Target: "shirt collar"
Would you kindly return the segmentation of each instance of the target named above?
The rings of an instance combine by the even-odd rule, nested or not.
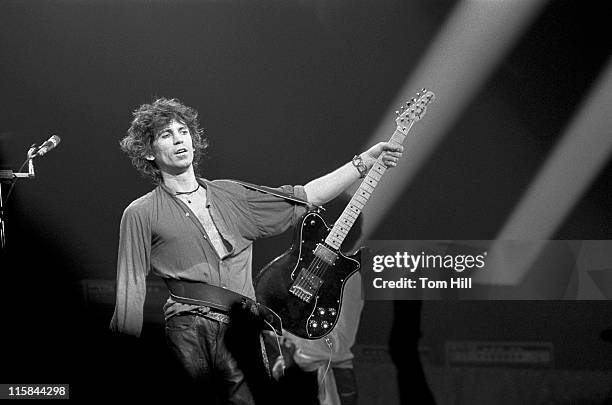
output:
[[[206,190],[206,208],[210,207],[210,197],[211,195],[210,190],[211,188],[207,186],[210,182],[210,181],[206,179],[196,177],[196,181]],[[162,182],[159,182],[159,187],[163,190],[171,197],[175,197],[175,193],[168,187]]]

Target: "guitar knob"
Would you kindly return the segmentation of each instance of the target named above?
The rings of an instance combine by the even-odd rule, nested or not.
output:
[[[310,320],[309,325],[313,328],[317,328],[318,326],[318,322],[315,320]]]
[[[318,310],[317,310],[320,316],[321,315],[325,315],[325,309],[323,308],[318,308]]]
[[[336,316],[337,311],[333,308],[329,308],[328,311],[331,316]]]
[[[322,324],[323,329],[325,329],[329,328],[329,323],[327,321],[323,321]]]
[[[313,220],[311,220],[310,223],[311,226],[314,226],[316,222]]]

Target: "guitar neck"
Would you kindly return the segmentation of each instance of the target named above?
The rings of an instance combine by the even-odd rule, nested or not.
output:
[[[374,190],[387,170],[387,168],[383,162],[383,158],[381,154],[368,172],[364,179],[348,204],[334,225],[331,231],[325,240],[326,244],[337,250],[339,250],[344,240],[368,201]],[[410,121],[402,130],[397,126],[389,142],[400,145],[403,143],[414,122]]]

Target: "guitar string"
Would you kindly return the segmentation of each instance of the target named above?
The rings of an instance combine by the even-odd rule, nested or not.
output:
[[[316,289],[313,293],[319,292],[318,291],[323,282],[323,277],[330,266],[327,262],[315,254],[315,258],[310,264],[307,269],[308,276],[304,278],[300,278],[297,284],[298,286],[309,290],[308,286],[312,287],[311,281],[307,279],[313,275],[317,277],[321,280]],[[380,164],[382,170],[379,174],[380,176],[378,180],[374,179],[376,183],[373,187],[374,189],[382,177],[386,172],[387,167],[383,163],[382,156],[379,156],[376,162]],[[397,128],[391,138],[391,141],[395,141],[396,143],[401,145],[405,139],[407,134],[405,134],[400,131],[398,135],[400,135],[399,142],[394,138],[397,132]],[[362,207],[357,214],[356,218],[350,218],[351,223],[346,233],[342,239],[344,239],[347,235],[360,213],[361,215]],[[415,121],[413,119],[409,119],[407,123],[407,129],[406,133],[410,131]],[[369,197],[362,197],[365,198],[365,203],[363,203],[363,207],[369,201]],[[345,209],[342,214],[343,216],[347,210],[353,211],[349,209],[350,203]],[[359,188],[359,189],[366,189],[361,186],[366,182],[365,178]],[[340,247],[337,248],[338,252],[340,251]],[[368,192],[371,197],[372,192]],[[350,200],[355,199],[356,195]],[[367,178],[370,174],[368,171]],[[308,285],[303,284],[307,283]]]
[[[323,276],[329,266],[318,256],[315,255],[316,258],[312,261],[306,270],[310,273],[308,274],[318,277],[322,282],[316,287],[316,291],[318,291],[323,281]],[[302,280],[300,280],[301,287],[307,288],[308,286],[301,283]],[[313,286],[309,282],[308,285]],[[322,270],[317,270],[321,268],[322,266]]]
[[[308,278],[313,276],[317,277],[323,281],[323,277],[325,274],[329,265],[324,263],[323,259],[315,255],[316,257],[309,266],[306,270],[308,273],[307,277],[301,278],[296,285],[303,289],[311,290],[312,282]],[[386,172],[387,167],[383,162],[383,157],[382,155],[377,159],[377,163],[381,166],[381,172],[378,172],[381,178]],[[407,136],[401,132],[397,135],[401,135],[399,142],[394,138],[397,132],[397,128],[391,137],[391,141],[392,139],[396,143],[401,145]],[[354,198],[358,195],[356,193],[347,207],[346,207],[342,214],[348,209],[353,199],[360,202],[363,206],[369,201],[369,197],[363,197],[365,200],[365,204]],[[414,123],[413,119],[408,121],[407,126],[407,132],[409,132]],[[322,283],[316,287],[316,291],[318,291]],[[359,189],[362,189],[365,179],[360,186]],[[362,209],[358,208],[359,210],[358,217],[361,213]],[[366,177],[368,177],[369,173],[372,169],[371,168]],[[351,228],[355,221],[352,221]],[[344,234],[343,240],[346,236]],[[372,193],[369,193],[371,197]],[[323,265],[320,268],[319,265]],[[380,179],[376,181],[377,183]],[[338,251],[340,250],[338,247]],[[348,229],[347,232],[348,235]]]
[[[318,277],[322,281],[322,277],[326,271],[327,266],[325,265],[323,260],[315,254],[315,258],[306,269],[308,275],[305,280],[302,278],[299,279],[297,286],[310,290],[309,286],[312,286],[312,283],[307,279],[312,276]],[[316,292],[318,291],[322,282],[316,287]],[[319,270],[319,265],[323,265],[323,269]]]
[[[322,279],[329,266],[330,265],[325,265],[319,270],[320,269],[316,269],[311,273],[314,275]],[[365,207],[365,203],[362,203],[358,200],[357,200],[353,197],[341,215],[341,218],[347,211],[351,209],[349,208],[351,204],[356,207],[360,211],[357,215],[358,217],[361,213],[361,209],[360,209],[353,203],[353,199],[355,199],[355,201],[359,201]],[[341,242],[339,236],[343,236],[343,240],[347,235],[356,220],[356,218],[352,218],[353,220],[350,226],[351,227],[347,227],[346,235],[341,235],[343,234],[338,233],[335,239],[338,239],[339,244],[341,245]],[[380,163],[383,169],[381,176],[386,172],[386,167],[382,162],[382,157],[379,159],[377,159],[377,163]],[[323,260],[318,257],[313,261],[313,264],[317,262],[318,258],[319,261],[318,265]],[[366,200],[366,204],[369,199],[369,197],[362,197],[366,199]],[[337,248],[338,252],[340,251],[339,247],[338,249]],[[361,189],[361,185],[359,188]],[[309,269],[310,271],[310,266]]]
[[[316,258],[312,261],[307,269],[309,275],[313,275],[318,277],[320,278],[315,266],[318,266],[323,263],[323,260],[317,256],[315,255]]]
[[[323,276],[326,270],[326,269],[329,265],[321,259],[319,258],[318,263],[317,260],[313,261],[313,265],[315,262],[317,266],[314,271],[313,274],[320,279],[323,280]],[[318,269],[322,268],[322,270]]]
[[[311,262],[311,263],[307,270],[310,274],[319,278],[323,281],[324,276],[329,266],[325,261],[318,256]],[[302,282],[302,278],[298,283],[301,288],[308,288]],[[322,267],[314,267],[319,265],[322,264]],[[345,212],[348,208],[348,205],[345,209]],[[319,290],[320,286],[318,286],[317,291]],[[352,225],[354,224],[354,220]]]
[[[308,276],[309,278],[311,273],[312,275],[312,269],[313,265],[316,261],[318,258],[318,256],[314,256],[317,258],[310,262],[309,267],[305,268],[306,272],[306,277],[300,277],[300,279],[296,282],[298,283],[294,285],[303,289],[309,290],[308,287]]]

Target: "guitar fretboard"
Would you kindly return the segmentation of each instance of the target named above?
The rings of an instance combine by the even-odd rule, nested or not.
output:
[[[367,174],[357,190],[337,221],[326,239],[325,243],[338,251],[344,240],[368,201],[374,190],[387,170],[387,168],[383,162],[382,153]],[[397,127],[389,141],[395,144],[402,144],[414,122],[411,119],[403,128]]]

